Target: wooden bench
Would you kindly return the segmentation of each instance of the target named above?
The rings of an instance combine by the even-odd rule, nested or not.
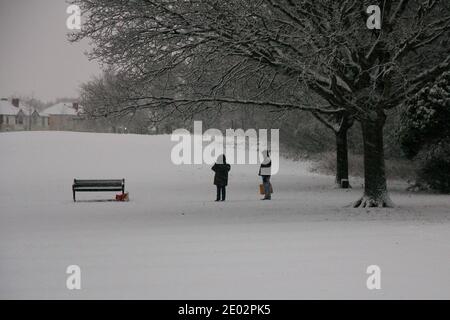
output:
[[[125,189],[125,179],[109,180],[85,180],[75,179],[72,186],[73,196],[74,203],[76,200],[75,196],[76,192],[98,192],[117,191],[121,191],[123,196]]]

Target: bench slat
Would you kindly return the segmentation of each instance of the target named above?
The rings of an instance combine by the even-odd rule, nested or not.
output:
[[[110,182],[121,182],[124,180],[120,179],[74,179],[75,182]]]
[[[74,191],[81,192],[86,192],[88,191],[97,192],[106,191],[104,192],[111,191],[120,191],[123,189],[119,188],[108,188],[110,189],[102,188],[84,188],[80,189],[74,189]]]
[[[72,186],[77,187],[120,187],[123,185],[121,184],[106,183],[104,184],[75,184]]]
[[[78,185],[85,184],[121,184],[124,182],[121,180],[74,180],[74,184]]]

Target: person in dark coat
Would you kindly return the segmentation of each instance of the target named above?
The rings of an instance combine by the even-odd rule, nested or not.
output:
[[[228,173],[231,169],[231,168],[230,164],[226,163],[226,159],[225,155],[220,155],[217,159],[216,163],[213,165],[212,169],[215,173],[214,180],[214,185],[216,185],[217,189],[217,194],[216,201],[225,201],[226,193],[226,187],[228,183]]]
[[[261,163],[258,175],[262,177],[262,181],[263,183],[265,196],[262,200],[271,200],[271,186],[270,182],[271,174],[271,163],[270,152],[269,150],[265,150],[264,152],[263,150],[263,156],[264,158],[262,163]]]

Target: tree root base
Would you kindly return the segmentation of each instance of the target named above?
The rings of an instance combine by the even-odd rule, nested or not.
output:
[[[378,199],[371,197],[367,196],[363,196],[357,201],[353,204],[354,209],[355,208],[377,208],[375,207],[382,208],[393,208],[394,204],[389,197],[385,197]]]

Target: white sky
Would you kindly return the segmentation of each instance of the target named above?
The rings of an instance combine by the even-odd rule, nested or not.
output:
[[[88,60],[84,53],[89,49],[87,43],[81,43],[72,44],[67,41],[67,35],[69,31],[66,26],[66,21],[69,16],[66,12],[68,4],[63,0],[0,0],[0,97],[8,97],[12,95],[21,96],[31,96],[48,102],[59,97],[78,97],[79,84],[100,73],[100,68],[97,62]]]

